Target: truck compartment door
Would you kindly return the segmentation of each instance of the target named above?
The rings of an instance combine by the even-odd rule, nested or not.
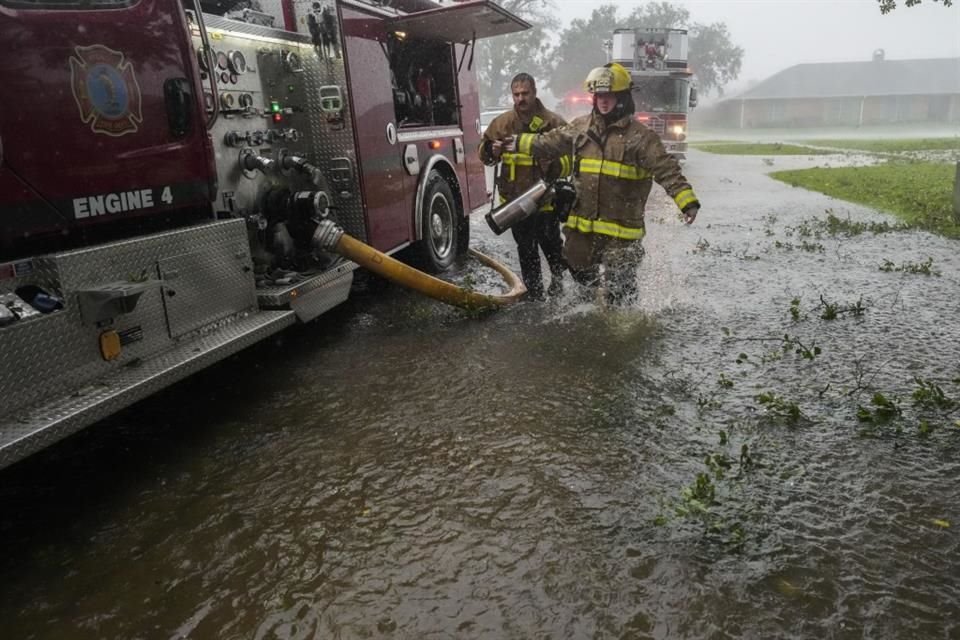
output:
[[[507,11],[490,0],[474,0],[418,12],[390,19],[390,29],[395,32],[404,32],[408,38],[417,37],[448,42],[456,46],[460,115],[465,155],[467,191],[465,204],[470,211],[482,206],[487,202],[485,170],[476,153],[481,137],[479,105],[479,92],[475,73],[472,67],[473,48],[477,39],[492,37],[521,31],[529,28],[530,24]]]
[[[360,179],[367,230],[367,243],[379,250],[389,251],[413,240],[412,217],[416,179],[406,173],[403,163],[403,145],[397,141],[398,122],[394,108],[393,81],[385,48],[387,35],[383,18],[344,4],[340,6],[346,67],[349,84],[349,102],[354,123]]]
[[[59,213],[60,220],[50,228],[50,219],[23,220],[22,216],[7,217],[7,200],[0,193],[0,235],[17,238],[45,233],[66,233],[73,228],[140,216],[164,214],[189,207],[208,207],[215,176],[210,176],[210,148],[203,122],[196,67],[185,15],[178,0],[94,0],[83,4],[37,3],[27,0],[0,0],[0,71],[5,98],[0,114],[0,137],[3,141],[3,166],[0,171],[11,171]]]
[[[530,28],[530,24],[507,11],[490,0],[472,0],[451,5],[404,15],[390,20],[390,30],[404,32],[409,36],[448,41],[452,43],[469,43],[474,40],[512,33]]]

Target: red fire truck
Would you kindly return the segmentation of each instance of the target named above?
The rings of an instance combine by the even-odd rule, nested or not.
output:
[[[581,90],[573,90],[566,93],[559,102],[556,108],[556,112],[568,121],[580,116],[589,114],[592,110],[593,106],[593,96],[586,92]]]
[[[681,159],[685,157],[687,146],[687,112],[697,104],[696,90],[692,82],[692,73],[688,66],[688,32],[680,29],[653,28],[649,29],[617,29],[607,44],[610,61],[620,63],[630,72],[633,82],[633,95],[636,106],[636,119],[659,134],[667,151]],[[565,94],[557,106],[557,112],[568,120],[591,112],[593,96],[581,90],[574,90]]]
[[[695,107],[697,102],[696,90],[692,83],[692,73],[688,66],[688,34],[686,30],[667,28],[636,29],[615,29],[610,49],[610,60],[619,63],[630,71],[634,84],[633,95],[637,110],[638,120],[659,134],[668,152],[683,159],[687,148],[687,115],[689,108]]]
[[[348,298],[356,265],[326,251],[312,236],[320,221],[333,220],[349,234],[386,254],[409,246],[433,272],[446,269],[469,242],[468,214],[487,205],[483,168],[473,152],[480,139],[479,105],[472,61],[476,39],[525,29],[530,26],[488,0],[471,0],[446,7],[426,0],[261,0],[0,0],[0,407],[0,467],[6,466],[172,383],[294,323],[311,320]]]

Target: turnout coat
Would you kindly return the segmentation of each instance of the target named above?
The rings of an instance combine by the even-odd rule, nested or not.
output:
[[[501,203],[512,199],[524,192],[538,180],[544,178],[549,180],[557,177],[570,175],[570,157],[562,155],[554,160],[546,158],[535,160],[529,153],[519,151],[513,152],[504,151],[500,157],[501,166],[496,183]],[[534,112],[529,120],[523,120],[514,108],[498,116],[488,125],[477,153],[485,165],[494,165],[498,162],[490,152],[490,144],[495,140],[500,140],[526,133],[536,134],[552,131],[567,124],[563,118],[553,112],[546,109],[540,100],[536,99]],[[547,198],[540,211],[552,211],[552,198]]]
[[[664,188],[682,212],[700,205],[677,160],[666,151],[657,134],[638,122],[631,114],[609,124],[598,114],[592,113],[575,119],[568,126],[541,133],[523,133],[517,140],[517,152],[539,159],[558,159],[564,156],[572,156],[572,170],[577,191],[577,200],[564,226],[566,230],[586,234],[596,234],[619,240],[639,241],[645,233],[644,213],[647,200],[654,180]]]

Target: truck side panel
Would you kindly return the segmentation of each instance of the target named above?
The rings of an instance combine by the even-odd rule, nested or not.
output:
[[[107,10],[46,9],[0,10],[0,72],[6,97],[0,115],[4,170],[13,172],[57,212],[57,217],[39,215],[34,219],[8,215],[5,194],[0,194],[0,235],[8,240],[45,233],[62,234],[123,219],[162,215],[187,208],[209,209],[212,183],[210,150],[201,115],[201,97],[192,89],[197,83],[183,12],[177,0],[143,0]]]
[[[255,341],[295,322],[293,311],[266,312],[257,310],[251,259],[244,221],[237,219],[210,223],[114,243],[0,265],[0,301],[19,310],[16,323],[0,328],[0,350],[4,361],[0,371],[0,468]],[[16,297],[26,287],[38,287],[63,299],[63,309],[42,315]]]
[[[387,127],[390,123],[396,129],[390,69],[383,44],[386,38],[383,19],[350,6],[340,4],[339,8],[342,19],[345,54],[351,91],[350,107],[355,121],[367,123],[356,130],[358,166],[362,168],[361,178],[368,233],[368,243],[381,251],[389,251],[413,239],[412,216],[414,209],[414,193],[415,177],[409,175],[403,168],[401,146],[388,139]]]
[[[468,192],[464,203],[468,212],[488,204],[485,176],[485,169],[476,152],[482,134],[480,122],[479,91],[475,71],[470,65],[470,59],[473,54],[467,46],[456,45],[457,62],[463,60],[459,75],[461,115],[461,125],[463,132],[463,143],[465,151],[465,161],[464,168],[466,188]]]
[[[354,120],[345,105],[348,100],[342,59],[324,57],[311,45],[307,36],[207,15],[204,20],[216,60],[227,66],[214,68],[215,76],[229,79],[217,83],[221,114],[211,131],[218,160],[219,196],[215,205],[216,210],[234,215],[247,216],[259,212],[268,189],[284,187],[292,191],[321,189],[329,194],[334,211],[333,216],[347,232],[361,240],[366,238],[353,134]],[[243,169],[242,162],[245,155],[261,156],[279,163],[286,154],[303,157],[320,170],[324,178],[321,185],[311,182],[311,177],[288,169],[269,171]],[[242,72],[223,61],[244,60]],[[199,32],[195,28],[194,45],[200,49]]]

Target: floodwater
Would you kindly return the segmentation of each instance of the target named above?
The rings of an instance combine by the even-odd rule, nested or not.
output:
[[[653,198],[639,301],[629,310],[611,311],[567,297],[475,318],[396,289],[371,289],[311,325],[291,330],[0,474],[0,637],[6,639],[173,638],[960,638],[960,429],[954,400],[960,399],[959,244],[921,232],[888,231],[894,218],[777,183],[764,172],[823,163],[825,159],[715,156],[693,152],[685,169],[705,205],[695,226],[682,226],[662,191]],[[516,265],[510,234],[495,239],[477,219],[473,246]],[[827,232],[828,209],[840,230],[867,229],[857,235]]]

